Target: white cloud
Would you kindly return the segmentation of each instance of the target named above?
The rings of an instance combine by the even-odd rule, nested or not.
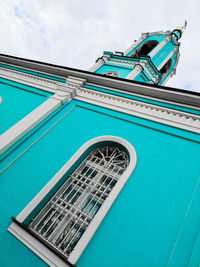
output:
[[[188,27],[181,41],[181,56],[176,75],[167,84],[168,86],[190,90],[200,91],[198,84],[198,75],[200,72],[200,67],[198,63],[200,58],[198,47],[199,38],[198,34],[199,30],[199,13],[200,4],[198,0],[182,1],[160,1],[156,0],[148,1],[142,0],[138,1],[126,0],[121,1],[111,0],[102,0],[101,2],[93,0],[75,0],[71,1],[63,0],[31,0],[27,1],[17,0],[8,1],[0,0],[0,6],[1,14],[0,18],[1,32],[0,53],[12,55],[82,69],[87,69],[93,64],[97,57],[101,56],[104,50],[117,51],[124,51],[143,32],[148,32],[160,30],[169,30],[183,23],[185,18],[188,20]]]

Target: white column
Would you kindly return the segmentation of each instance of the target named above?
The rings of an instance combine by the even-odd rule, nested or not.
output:
[[[177,48],[174,48],[171,52],[170,54],[169,52],[169,54],[161,63],[157,68],[160,72],[161,69],[168,61],[173,55],[174,54],[177,52]]]
[[[150,35],[147,33],[143,33],[140,38],[136,41],[129,47],[124,51],[124,56],[125,56],[129,53],[137,46],[145,39]]]
[[[60,106],[66,101],[70,101],[71,97],[69,93],[57,90],[57,92],[47,100],[18,122],[10,128],[0,136],[0,155],[4,152],[12,145],[16,142],[28,132],[32,129],[50,114]]]
[[[143,67],[141,65],[137,64],[136,64],[133,69],[126,77],[126,79],[128,79],[133,80],[139,73],[143,71]]]
[[[149,55],[152,59],[154,55],[155,57],[155,53],[156,55],[158,51],[161,50],[162,47],[164,47],[164,45],[168,42],[169,38],[165,38],[162,42],[153,49],[149,54]]]

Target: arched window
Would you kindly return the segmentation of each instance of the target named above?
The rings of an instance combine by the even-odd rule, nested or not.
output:
[[[135,51],[134,50],[133,54],[130,56],[136,58],[140,58],[142,56],[146,56],[157,46],[158,42],[159,41],[153,40],[149,40],[151,41],[148,41],[144,43]]]
[[[115,146],[106,145],[97,148],[90,152],[83,162],[77,167],[62,186],[46,205],[35,219],[31,223],[29,226],[34,232],[54,246],[62,253],[68,257],[77,243],[100,208],[129,164],[129,159],[127,154],[120,148]]]
[[[131,174],[136,164],[136,154],[134,148],[126,141],[120,138],[112,136],[105,136],[92,139],[82,146],[74,155],[40,192],[16,218],[13,218],[13,223],[8,230],[27,245],[38,255],[48,263],[54,264],[60,266],[63,260],[71,264],[75,264],[90,240],[109,209]],[[47,197],[49,198],[39,211],[35,211]],[[24,229],[21,233],[17,232],[19,226]],[[53,189],[62,181],[61,185],[55,190]],[[56,254],[51,255],[47,248]],[[51,193],[51,197],[47,196]]]
[[[161,69],[160,71],[161,75],[161,81],[164,77],[169,71],[171,67],[172,62],[171,58],[170,58]]]

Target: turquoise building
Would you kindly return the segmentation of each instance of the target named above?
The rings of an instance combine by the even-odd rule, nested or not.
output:
[[[141,38],[123,52],[105,52],[88,71],[59,66],[11,56],[0,54],[0,158],[0,191],[1,215],[0,234],[1,246],[0,267],[41,267],[46,266],[111,267],[198,267],[200,262],[200,100],[199,93],[164,86],[168,79],[175,74],[179,56],[180,39],[183,33],[184,27],[171,31],[142,34]]]

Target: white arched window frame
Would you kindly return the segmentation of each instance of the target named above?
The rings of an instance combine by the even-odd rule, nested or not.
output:
[[[129,163],[126,169],[121,176],[111,191],[94,217],[85,231],[69,256],[68,260],[69,264],[76,264],[76,263],[92,237],[105,216],[116,198],[133,171],[135,167],[137,158],[135,150],[131,144],[125,140],[121,138],[113,136],[101,136],[88,141],[74,154],[71,158],[58,172],[40,192],[36,196],[24,209],[16,218],[11,225],[8,230],[27,246],[41,258],[47,263],[52,266],[66,266],[66,262],[65,262],[46,247],[27,232],[21,227],[20,228],[20,223],[23,223],[34,211],[51,190],[56,186],[66,173],[70,172],[70,171],[76,163],[80,161],[81,158],[85,158],[94,148],[104,145],[115,145],[122,148],[129,156]]]

